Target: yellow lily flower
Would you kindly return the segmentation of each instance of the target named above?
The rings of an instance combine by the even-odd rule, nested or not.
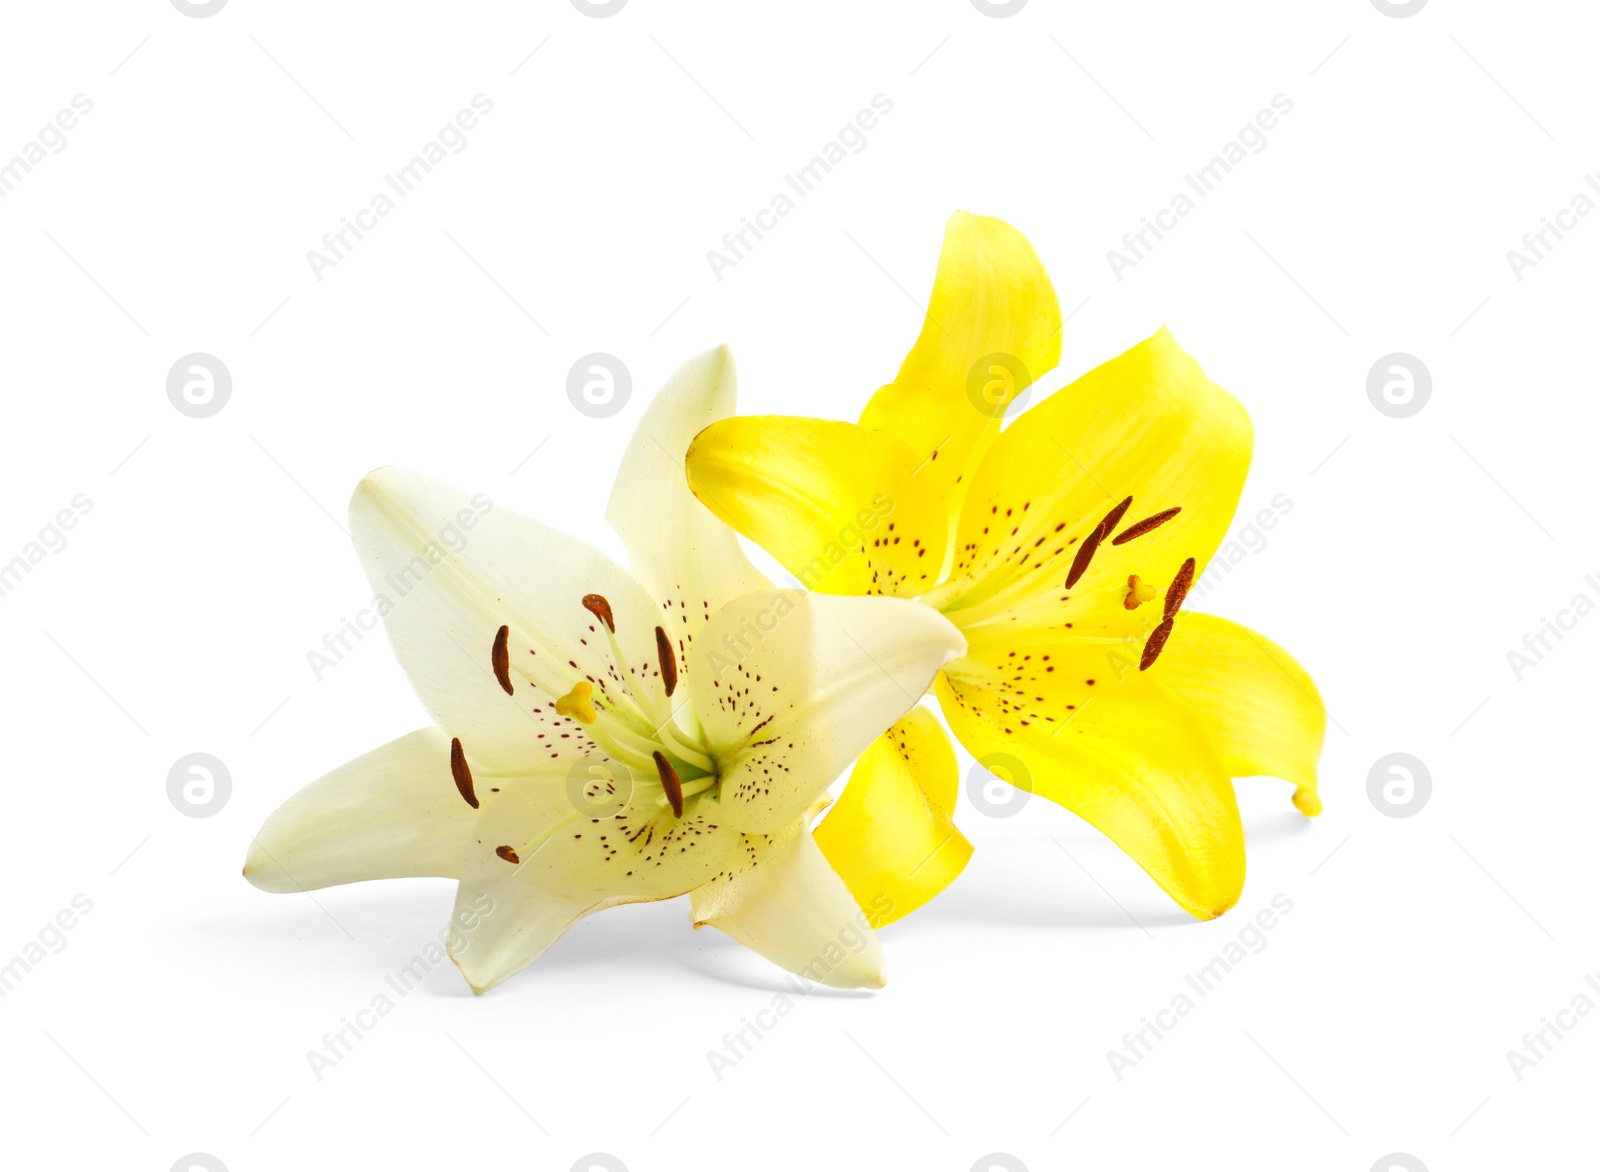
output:
[[[1186,594],[1226,534],[1248,472],[1253,432],[1243,405],[1211,381],[1165,329],[1034,405],[1001,431],[1005,408],[1060,359],[1061,312],[1051,283],[1028,240],[1001,220],[958,213],[949,222],[922,332],[895,380],[873,394],[858,423],[775,416],[724,419],[702,431],[688,450],[688,477],[697,496],[727,523],[765,548],[814,591],[921,598],[963,631],[969,651],[942,671],[934,688],[951,730],[975,757],[1006,754],[1024,767],[1014,780],[1072,810],[1116,842],[1181,906],[1200,919],[1220,915],[1240,898],[1245,872],[1243,835],[1231,778],[1270,774],[1295,784],[1294,805],[1309,817],[1320,812],[1316,773],[1326,718],[1313,682],[1285,651],[1242,625],[1180,610]],[[898,917],[929,900],[960,873],[973,849],[951,822],[959,780],[953,750],[930,712],[918,707],[859,759],[839,804],[816,831],[816,841],[856,896],[889,892]]]

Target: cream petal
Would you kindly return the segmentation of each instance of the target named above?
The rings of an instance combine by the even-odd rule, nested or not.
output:
[[[681,819],[663,801],[660,780],[631,772],[624,764],[597,754],[580,763],[581,779],[597,797],[589,806],[571,772],[510,783],[484,804],[484,811],[466,849],[449,952],[476,992],[493,987],[537,958],[578,918],[617,904],[674,898],[705,883],[728,866],[740,836],[721,824],[719,808],[699,794],[687,798]]]
[[[598,594],[608,601],[631,680],[661,702],[655,633],[659,613],[641,586],[622,568],[586,544],[494,503],[485,495],[472,496],[409,470],[391,467],[370,473],[357,489],[350,506],[351,531],[396,654],[418,694],[441,727],[462,740],[470,756],[502,771],[575,758],[595,749],[584,726],[554,712],[555,702],[578,681],[591,681],[597,703],[627,708],[627,687],[601,620],[583,606],[585,595]],[[514,690],[509,696],[497,681],[491,657],[500,626],[508,626],[507,673]]]
[[[691,892],[691,913],[695,927],[712,925],[768,959],[805,979],[838,988],[881,988],[886,982],[886,961],[868,918],[815,844],[804,817],[774,836],[743,835],[740,857],[746,861],[737,872],[722,875]]]
[[[249,847],[243,875],[256,887],[272,892],[294,892],[372,879],[420,876],[458,877],[464,853],[479,813],[463,799],[452,779],[449,738],[433,727],[411,733],[338,767],[302,789],[270,815]]]
[[[847,597],[783,590],[744,595],[714,615],[696,649],[688,684],[710,748],[721,769],[720,797],[726,823],[748,833],[773,834],[801,816],[851,761],[920,699],[941,667],[966,649],[961,633],[935,611],[918,603],[886,597]]]
[[[680,669],[687,666],[687,648],[713,613],[736,596],[771,586],[742,553],[736,534],[718,519],[691,492],[685,468],[686,453],[694,437],[706,427],[736,412],[737,382],[733,357],[725,345],[694,356],[675,371],[645,412],[624,455],[607,508],[607,518],[628,548],[631,569],[664,612],[664,624],[680,654]]]

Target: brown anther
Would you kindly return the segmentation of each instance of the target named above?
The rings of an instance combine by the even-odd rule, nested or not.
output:
[[[496,855],[507,862],[514,864],[520,864],[520,859],[515,850],[508,845],[497,846],[495,851]]]
[[[1190,557],[1182,565],[1167,591],[1164,610],[1164,619],[1170,621],[1176,614],[1193,584],[1196,566],[1195,558]]]
[[[1133,498],[1131,495],[1124,499],[1107,514],[1100,524],[1101,538],[1103,541],[1121,521],[1132,504]]]
[[[652,754],[664,790],[675,816],[681,818],[684,811],[684,797],[681,782],[674,767],[661,751],[656,750]]]
[[[1120,521],[1132,503],[1132,497],[1128,496],[1106,515],[1079,547],[1065,583],[1066,589],[1071,589],[1082,577],[1099,545]]]
[[[492,664],[495,676],[503,690],[509,695],[513,695],[513,688],[509,675],[508,635],[510,630],[507,625],[502,625],[497,632],[492,650]]]
[[[1086,571],[1102,537],[1101,531],[1098,526],[1079,547],[1065,582],[1066,589],[1073,588]]]
[[[475,794],[473,780],[465,758],[464,752],[460,739],[452,739],[450,761],[452,774],[456,787],[467,804],[474,809],[479,808],[479,801]]]
[[[1174,628],[1174,619],[1166,618],[1152,632],[1145,645],[1140,659],[1139,670],[1144,671],[1154,664],[1168,640]]]
[[[615,633],[615,624],[612,610],[608,601],[604,596],[591,593],[582,597],[582,606],[602,622],[611,633]]]
[[[1119,546],[1157,528],[1179,514],[1182,506],[1165,510],[1135,523],[1114,537],[1111,544]]]
[[[670,698],[674,693],[677,683],[677,663],[670,641],[664,629],[658,625],[655,629],[655,635],[661,674],[666,695]]]

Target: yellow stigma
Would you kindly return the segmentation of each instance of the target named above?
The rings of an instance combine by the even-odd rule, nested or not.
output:
[[[1140,605],[1160,595],[1161,591],[1142,582],[1137,575],[1129,575],[1128,586],[1123,605],[1128,610],[1136,609]]]
[[[1310,790],[1302,787],[1297,789],[1293,797],[1293,803],[1299,811],[1309,817],[1314,817],[1320,814],[1322,810],[1322,803],[1317,794]]]
[[[593,690],[592,684],[587,681],[579,681],[567,694],[560,697],[555,704],[555,709],[558,715],[574,717],[583,724],[594,723],[597,718],[596,712],[590,700]]]

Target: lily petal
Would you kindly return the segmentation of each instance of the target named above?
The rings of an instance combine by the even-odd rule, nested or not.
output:
[[[392,467],[371,472],[358,486],[350,506],[350,531],[375,594],[395,653],[421,699],[441,727],[461,740],[472,757],[500,770],[525,769],[532,763],[575,759],[596,749],[581,723],[555,712],[555,703],[579,681],[591,683],[597,704],[624,707],[629,686],[647,688],[662,704],[655,634],[660,612],[636,580],[600,552],[545,525],[411,471]],[[584,597],[595,593],[607,601],[632,684],[625,683],[601,618],[584,607]],[[506,674],[511,693],[496,679],[495,647],[500,626],[507,625]]]
[[[448,951],[474,989],[481,994],[539,957],[578,918],[620,904],[671,898],[689,892],[728,867],[741,836],[718,824],[716,804],[691,800],[680,819],[659,795],[661,791],[617,761],[595,756],[592,765],[608,774],[617,812],[580,806],[564,775],[537,778],[509,787],[488,802],[467,847],[456,903],[456,932]]]
[[[945,716],[959,739],[978,758],[1005,754],[1021,762],[1022,770],[1012,769],[1012,782],[1068,808],[1101,831],[1144,868],[1179,905],[1201,920],[1220,915],[1238,901],[1246,872],[1243,833],[1230,776],[1190,714],[1143,679],[1133,678],[1081,705],[1067,724],[1020,724],[999,712],[1000,725],[983,715],[994,696],[986,687],[941,675],[936,688]]]
[[[878,928],[911,913],[945,889],[961,872],[972,855],[973,846],[951,822],[959,788],[958,764],[948,736],[930,709],[918,705],[859,757],[841,796],[814,833],[817,845]]]
[[[1062,321],[1059,304],[1046,271],[1025,236],[1002,220],[959,212],[949,219],[922,330],[893,382],[879,389],[860,416],[862,425],[895,433],[913,449],[918,461],[933,459],[926,472],[953,521],[960,511],[963,491],[979,459],[998,433],[1005,409],[1028,385],[1059,363]]]
[[[463,798],[452,781],[450,741],[436,728],[426,728],[411,733],[338,767],[296,793],[267,819],[249,848],[243,874],[255,887],[274,892],[295,892],[372,879],[420,876],[457,877],[478,813]]]
[[[895,435],[838,421],[776,416],[725,419],[698,435],[688,452],[689,479],[696,494],[722,520],[769,551],[809,589],[834,594],[921,595],[938,582],[944,561],[947,524],[945,506],[930,471],[932,464]]]
[[[696,356],[678,368],[648,407],[626,450],[608,503],[607,518],[628,547],[631,569],[665,613],[665,628],[687,648],[711,614],[732,598],[770,585],[741,552],[737,535],[716,519],[691,493],[685,473],[685,455],[695,434],[736,412],[737,378],[730,349],[722,346]],[[686,666],[687,658],[680,653],[680,669]]]
[[[1206,614],[1188,613],[1182,618],[1150,676],[1193,714],[1231,777],[1274,776],[1295,784],[1294,804],[1304,813],[1314,817],[1323,808],[1317,793],[1317,768],[1326,728],[1326,711],[1311,677],[1284,649],[1244,626]]]
[[[838,988],[881,988],[887,979],[884,954],[865,913],[823,855],[801,817],[775,837],[743,835],[745,865],[691,892],[691,912],[695,928],[712,925],[780,966],[811,981]]]
[[[960,633],[932,609],[910,601],[887,598],[853,598],[789,591],[744,595],[713,616],[697,646],[689,681],[710,749],[720,765],[722,819],[746,833],[774,834],[802,815],[854,758],[918,701],[942,666],[966,647]]]
[[[1077,634],[1120,634],[1144,624],[1146,612],[1125,607],[1131,575],[1164,591],[1191,556],[1201,572],[1232,521],[1250,462],[1253,429],[1239,401],[1207,378],[1199,365],[1163,330],[1025,411],[994,443],[974,476],[960,523],[952,578],[933,599],[962,627],[1003,616],[1021,629],[1072,622]],[[1085,563],[1072,588],[1063,585],[1096,528],[1129,495],[1133,502]],[[1117,545],[1114,538],[1143,519],[1176,507],[1182,511],[1151,530]]]

